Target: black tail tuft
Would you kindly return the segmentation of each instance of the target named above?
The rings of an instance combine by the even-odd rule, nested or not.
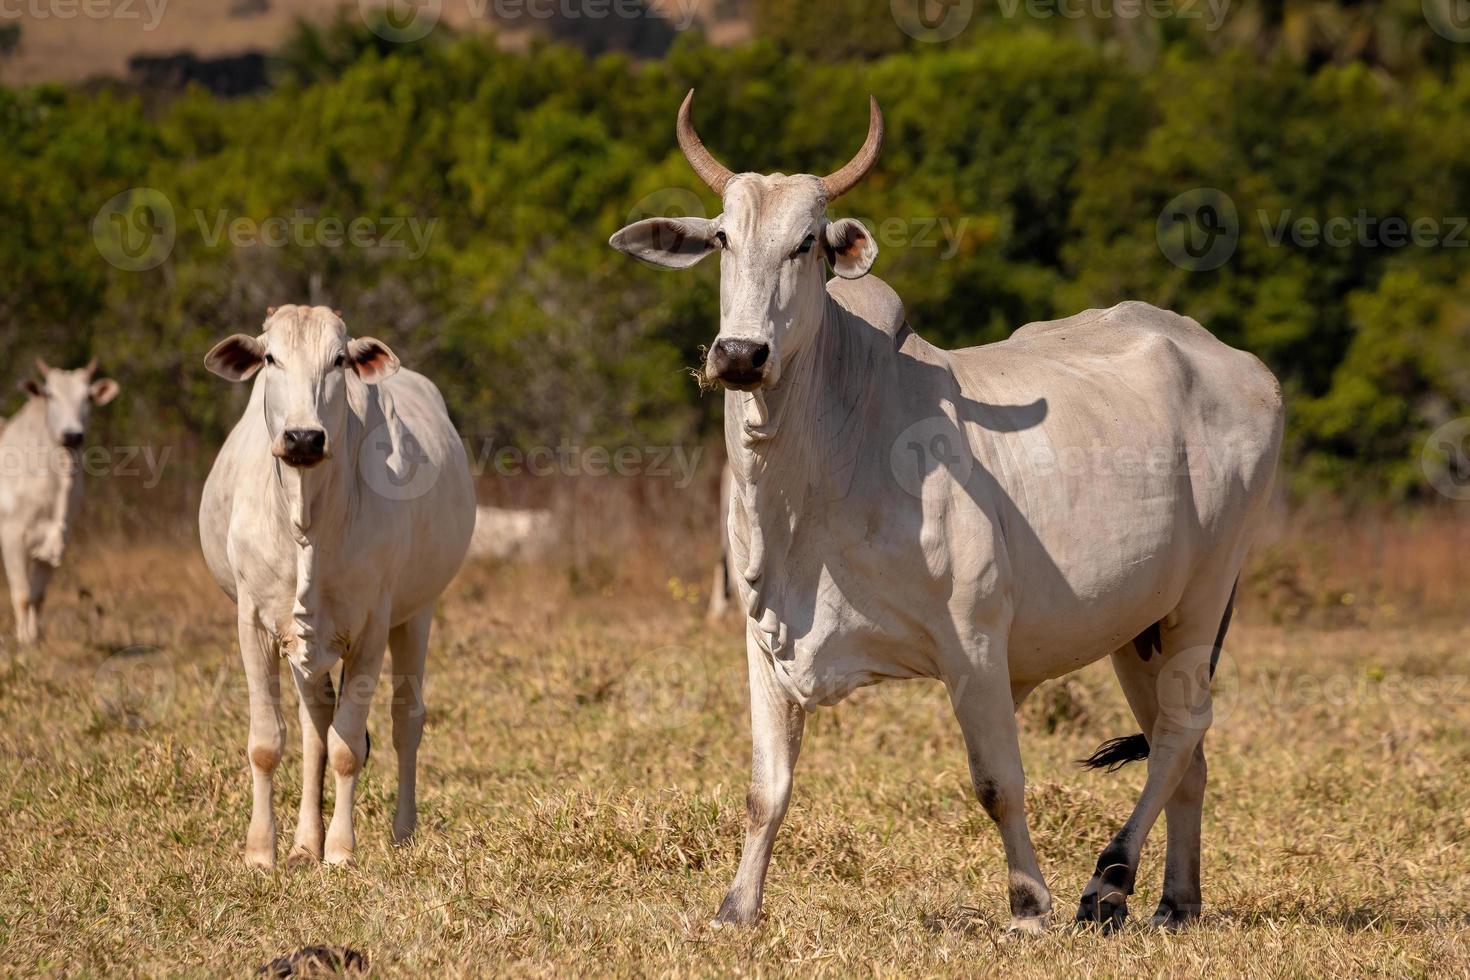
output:
[[[1092,755],[1078,762],[1081,767],[1092,770],[1103,769],[1108,772],[1113,772],[1132,762],[1144,760],[1149,756],[1150,747],[1145,734],[1139,733],[1133,735],[1114,738],[1102,743]]]

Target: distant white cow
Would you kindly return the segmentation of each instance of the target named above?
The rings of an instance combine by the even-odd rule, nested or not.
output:
[[[1282,398],[1276,379],[1255,357],[1224,345],[1191,319],[1136,302],[1026,326],[1002,343],[950,352],[915,335],[893,290],[869,274],[878,246],[861,222],[827,218],[827,205],[862,179],[880,152],[884,122],[873,100],[868,137],[855,159],[829,176],[731,173],[702,145],[690,119],[691,91],[680,110],[676,136],[694,170],[724,201],[714,218],[650,218],[618,231],[610,244],[645,261],[679,269],[720,254],[720,325],[705,362],[706,377],[725,386],[725,437],[734,476],[728,530],[739,597],[746,614],[754,755],[744,850],[717,924],[756,922],[772,845],[787,808],[807,712],[881,679],[931,677],[945,682],[966,743],[974,791],[1000,831],[1008,863],[1012,928],[1033,932],[1046,925],[1052,905],[1027,829],[1015,709],[1034,687],[1108,655],[1144,733],[1107,744],[1089,762],[1105,766],[1148,757],[1146,785],[1130,817],[1103,851],[1076,917],[1112,929],[1122,921],[1145,839],[1161,813],[1167,818],[1168,846],[1157,924],[1173,928],[1200,909],[1200,818],[1206,775],[1202,739],[1210,721],[1210,683],[1244,555],[1266,513],[1282,438]]]
[[[409,838],[416,824],[416,756],[424,724],[423,678],[434,605],[465,557],[475,519],[474,493],[465,453],[436,387],[423,376],[403,369],[387,345],[370,338],[350,338],[339,315],[323,307],[286,306],[269,312],[262,336],[235,335],[219,343],[206,357],[207,369],[231,381],[257,377],[244,415],[224,444],[204,488],[199,522],[204,556],[217,583],[238,604],[238,632],[250,698],[249,760],[254,779],[254,801],[246,847],[247,864],[273,867],[276,850],[271,778],[284,750],[277,657],[286,657],[300,698],[304,753],[304,787],[291,862],[347,862],[354,852],[353,795],[368,752],[366,718],[387,647],[391,648],[393,739],[398,758],[398,795],[393,838]],[[321,807],[323,772],[328,759],[336,776],[336,803],[324,841]],[[341,689],[334,694],[330,669],[342,660]]]
[[[0,543],[15,616],[17,640],[23,645],[33,644],[40,639],[40,616],[49,579],[62,560],[69,531],[78,513],[83,493],[81,449],[91,408],[112,402],[120,389],[116,380],[95,377],[98,363],[94,358],[85,368],[71,371],[52,368],[40,359],[35,363],[40,378],[26,380],[23,386],[29,397],[25,406],[0,429]]]
[[[475,525],[469,556],[476,559],[485,558],[500,560],[529,560],[543,556],[557,544],[558,537],[555,515],[550,510],[502,508],[482,506],[477,508]]]

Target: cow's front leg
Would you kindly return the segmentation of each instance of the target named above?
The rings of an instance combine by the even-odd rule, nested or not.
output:
[[[36,642],[31,606],[31,561],[27,552],[24,533],[16,527],[9,527],[0,532],[0,555],[2,555],[13,608],[17,644],[24,647]]]
[[[252,813],[246,840],[245,860],[249,865],[266,869],[274,867],[276,858],[276,828],[273,811],[272,776],[282,757],[284,738],[284,726],[279,707],[280,699],[279,673],[275,653],[270,640],[256,623],[253,609],[241,605],[238,618],[238,632],[249,697],[250,724],[247,748],[253,783]]]
[[[355,847],[353,812],[355,788],[368,754],[367,718],[385,654],[387,632],[372,624],[344,663],[341,689],[328,737],[328,760],[335,775],[335,798],[333,816],[327,830],[325,845],[325,861],[330,864],[342,864],[351,860]]]
[[[801,746],[806,711],[786,698],[776,681],[769,659],[750,636],[751,625],[747,624],[747,650],[751,703],[752,739],[752,777],[746,800],[747,829],[741,859],[735,878],[711,925],[752,925],[760,920],[764,883],[774,841],[785,815],[791,795],[793,774]]]
[[[1008,866],[1008,893],[1011,916],[1008,931],[1034,933],[1042,931],[1048,923],[1052,903],[1030,837],[1024,809],[1024,775],[1014,711],[1017,702],[1005,666],[1005,657],[989,653],[983,660],[986,665],[947,682],[951,700],[965,740],[974,793],[1000,831]]]
[[[288,864],[310,864],[322,861],[324,844],[324,828],[322,812],[322,792],[327,753],[327,743],[335,705],[335,697],[330,671],[323,671],[318,679],[308,677],[294,667],[292,673],[298,695],[303,748],[303,788],[293,848],[287,859]]]

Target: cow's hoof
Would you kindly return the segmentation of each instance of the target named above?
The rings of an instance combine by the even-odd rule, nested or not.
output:
[[[320,852],[296,845],[289,854],[286,860],[287,867],[300,867],[313,866],[320,863],[322,859]]]
[[[1028,936],[1041,935],[1048,929],[1050,922],[1049,916],[1036,916],[1032,917],[1013,917],[1006,927],[1005,932],[1008,936]]]
[[[247,867],[263,871],[273,871],[276,863],[274,852],[246,852],[244,860]]]
[[[1126,901],[1118,902],[1102,900],[1096,895],[1083,895],[1074,921],[1078,926],[1088,928],[1100,926],[1104,935],[1111,935],[1121,930],[1127,917]]]
[[[710,922],[710,928],[718,930],[723,929],[751,928],[759,924],[762,918],[759,906],[751,907],[731,893],[723,901],[716,915]]]
[[[1182,910],[1171,903],[1162,902],[1151,918],[1149,923],[1151,927],[1171,932],[1177,932],[1192,926],[1199,918],[1198,910]]]

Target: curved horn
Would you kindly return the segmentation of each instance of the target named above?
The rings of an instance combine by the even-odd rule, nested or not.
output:
[[[864,177],[877,159],[884,138],[885,126],[882,114],[875,97],[870,95],[870,122],[867,137],[857,154],[839,170],[822,178],[829,202],[848,191]]]
[[[723,195],[725,188],[734,174],[720,163],[706,148],[696,132],[691,120],[691,106],[695,91],[691,87],[679,110],[676,127],[677,140],[686,158],[696,173],[716,194]]]
[[[87,364],[84,369],[88,377],[95,375],[99,365],[99,361],[98,357],[94,355]]]
[[[42,358],[38,357],[35,360],[35,365],[37,370],[42,377],[48,376],[52,368]]]

